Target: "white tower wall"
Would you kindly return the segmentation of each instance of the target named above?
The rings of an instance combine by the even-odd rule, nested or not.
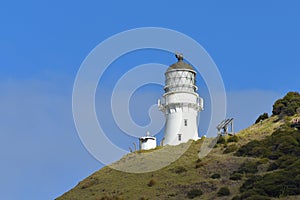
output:
[[[186,142],[191,139],[193,140],[197,140],[198,138],[197,116],[197,115],[198,114],[196,112],[190,109],[190,111],[185,111],[187,112],[181,111],[177,112],[168,114],[166,118],[165,131],[165,135],[163,143],[165,145],[167,144],[172,145],[176,145],[181,143]],[[189,110],[189,108],[186,109]]]
[[[203,101],[196,92],[197,88],[195,84],[196,73],[192,67],[186,63],[182,61],[182,57],[178,57],[178,62],[174,64],[169,67],[165,74],[166,80],[166,84],[164,88],[165,92],[162,98],[158,103],[159,104],[159,108],[165,115],[166,120],[165,127],[165,133],[163,141],[163,145],[176,145],[181,143],[186,142],[191,139],[196,141],[198,138],[198,127],[197,122],[198,112],[203,109]]]

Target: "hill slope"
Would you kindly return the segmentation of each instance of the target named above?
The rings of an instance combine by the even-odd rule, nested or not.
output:
[[[106,199],[232,199],[236,200],[243,199],[253,200],[266,199],[300,199],[300,177],[300,131],[291,127],[291,122],[300,115],[298,114],[291,116],[283,115],[279,113],[247,128],[233,136],[219,137],[217,144],[206,157],[199,159],[198,154],[204,139],[175,146],[169,146],[146,152],[135,152],[127,155],[110,167],[105,167],[82,181],[70,191],[61,196],[57,200]],[[164,162],[171,163],[165,167],[148,173],[128,173],[132,171],[151,171],[152,167],[158,166]],[[114,169],[121,169],[128,172],[119,171]],[[183,150],[184,154],[180,156]]]
[[[208,156],[200,160],[197,155],[203,141],[191,142],[191,145],[185,153],[177,160],[169,166],[153,172],[137,174],[123,172],[107,167],[105,167],[87,178],[81,182],[74,188],[59,198],[59,200],[68,199],[167,199],[183,199],[195,197],[199,194],[198,198],[203,199],[230,199],[234,196],[240,194],[240,189],[251,174],[262,175],[266,174],[268,169],[273,162],[267,158],[263,158],[263,156],[243,155],[237,155],[236,151],[239,152],[249,144],[249,141],[254,138],[258,141],[263,141],[277,129],[284,124],[284,121],[273,122],[277,120],[277,117],[272,117],[259,124],[254,125],[240,132],[237,137],[226,136],[224,141],[220,139],[217,145]],[[120,162],[136,166],[136,159],[141,152],[135,152],[124,157]],[[229,187],[230,196],[221,196],[218,193],[219,189],[225,186]],[[170,147],[172,152],[177,148],[183,148],[179,146],[174,147]],[[233,138],[239,138],[238,140]]]

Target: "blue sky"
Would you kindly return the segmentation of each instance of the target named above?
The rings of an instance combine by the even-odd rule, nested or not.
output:
[[[75,77],[81,64],[90,51],[102,41],[115,34],[133,28],[152,26],[169,28],[183,33],[193,38],[205,48],[217,65],[224,81],[228,100],[228,116],[236,117],[236,129],[242,129],[254,122],[258,115],[264,112],[270,112],[273,101],[289,91],[300,91],[300,62],[299,51],[300,41],[299,14],[300,4],[298,0],[283,1],[275,0],[257,1],[240,1],[236,0],[218,1],[108,1],[104,2],[96,1],[30,1],[9,1],[0,3],[0,92],[0,156],[1,162],[0,179],[0,199],[53,199],[75,186],[78,182],[103,166],[86,151],[77,134],[72,117],[72,90]],[[100,111],[107,108],[100,103],[108,98],[113,85],[123,73],[136,65],[153,62],[169,65],[176,61],[172,54],[155,51],[132,52],[122,57],[111,66],[103,80],[103,91],[99,89],[96,96],[99,121],[107,123],[106,130],[117,134],[118,128],[111,122],[106,122]],[[147,123],[147,107],[163,93],[159,86],[145,86],[137,91],[135,95],[139,112],[133,112],[133,116],[139,124]],[[125,150],[132,139],[128,136],[120,137],[112,135],[111,139]],[[205,88],[199,87],[199,93],[206,97]],[[148,101],[138,104],[145,95]],[[199,86],[203,84],[199,76]]]

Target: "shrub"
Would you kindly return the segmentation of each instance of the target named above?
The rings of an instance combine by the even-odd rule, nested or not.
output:
[[[221,177],[220,174],[215,173],[216,174],[214,174],[210,177],[214,179],[219,179]]]
[[[240,166],[240,167],[237,172],[240,173],[254,174],[254,173],[258,172],[257,166],[260,164],[257,162],[253,162],[249,161],[244,163]]]
[[[217,143],[218,144],[226,144],[226,141],[224,137],[223,136],[219,136]]]
[[[272,199],[268,197],[260,194],[258,193],[261,191],[257,191],[252,190],[248,191],[242,194],[239,199],[236,200],[241,200],[245,199],[250,200],[268,200]]]
[[[293,164],[297,159],[297,157],[290,156],[288,155],[284,155],[286,156],[282,156],[278,159],[276,164],[280,165],[279,166],[279,168],[285,168]]]
[[[242,196],[248,195],[250,193],[256,193],[257,195],[275,197],[291,195],[299,195],[300,193],[299,182],[300,184],[300,176],[296,176],[296,174],[299,174],[300,160],[296,160],[295,163],[285,169],[270,173],[267,174],[262,177],[258,176],[252,176],[247,179],[243,184],[239,190],[243,193]],[[248,198],[243,198],[246,199]]]
[[[191,199],[192,199],[196,197],[201,196],[203,193],[201,189],[194,189],[190,190],[187,194],[187,197]]]
[[[234,173],[230,176],[230,180],[241,180],[242,178],[242,174],[240,173]]]
[[[255,124],[256,124],[268,118],[269,118],[268,113],[264,113],[260,115],[255,122]]]
[[[263,158],[259,160],[256,162],[259,164],[265,164],[269,163],[269,159],[265,158]]]
[[[155,179],[151,179],[148,183],[147,185],[150,187],[154,186],[156,184],[156,180]]]
[[[240,199],[247,199],[252,196],[258,195],[256,191],[252,190],[248,190],[248,191],[243,192],[240,197]]]
[[[246,199],[249,200],[270,200],[272,199],[266,196],[258,195],[252,195],[254,196],[250,196],[250,197]]]
[[[275,162],[274,162],[270,164],[267,170],[267,171],[271,171],[275,170],[279,168],[278,164]]]
[[[202,165],[203,167],[203,163],[200,161],[202,161],[199,157],[196,161],[195,169],[196,167],[196,169],[201,167]]]
[[[202,166],[204,165],[202,163],[198,163],[195,165],[195,169],[197,169],[201,167]]]
[[[174,168],[174,172],[177,174],[180,174],[187,171],[183,166],[178,166]]]
[[[230,137],[227,139],[227,142],[238,142],[239,139],[237,135],[234,135]]]
[[[260,147],[261,146],[261,142],[257,141],[258,140],[254,140],[252,141],[251,141],[245,145],[244,145],[241,147],[239,149],[235,154],[237,156],[253,156],[252,151],[252,149],[256,147]]]
[[[218,192],[217,195],[220,196],[226,196],[230,195],[230,189],[229,191],[228,187],[221,187]]]
[[[240,192],[246,192],[248,193],[253,192],[251,193],[255,192],[250,189],[253,189],[255,184],[263,179],[262,178],[261,176],[253,175],[249,177],[243,184],[240,188]],[[245,195],[244,193],[243,195]]]
[[[280,157],[280,153],[278,152],[271,152],[267,157],[272,160],[276,160]]]
[[[249,156],[263,158],[268,158],[274,160],[276,160],[285,155],[289,155],[295,157],[300,157],[300,135],[298,131],[285,124],[279,128],[271,135],[260,141],[255,140],[248,143],[239,148],[235,155],[238,156]]]
[[[172,193],[167,195],[170,197],[175,197],[177,195],[174,193]]]
[[[291,116],[297,113],[297,109],[300,108],[300,94],[297,92],[288,92],[283,98],[276,101],[273,106],[273,112],[272,110],[273,115],[278,115],[282,118],[284,116]]]
[[[238,148],[239,147],[235,144],[232,144],[228,146],[223,152],[225,154],[233,152],[237,150]]]

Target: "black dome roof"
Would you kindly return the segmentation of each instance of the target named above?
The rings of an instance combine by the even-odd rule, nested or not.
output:
[[[175,63],[170,66],[167,70],[168,73],[168,71],[177,70],[188,70],[195,71],[193,67],[187,63],[183,61],[183,55],[181,54],[176,54],[176,58],[178,59],[178,62]]]

